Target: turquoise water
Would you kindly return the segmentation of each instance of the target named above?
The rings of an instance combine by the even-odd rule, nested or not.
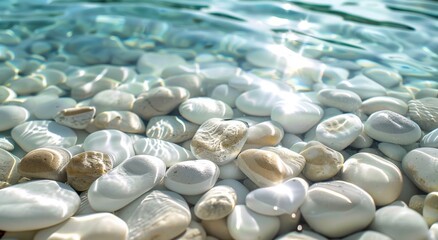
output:
[[[343,67],[351,71],[355,71],[368,64],[378,63],[398,71],[403,77],[405,86],[414,88],[436,87],[438,56],[437,19],[438,5],[432,1],[343,1],[339,0],[323,1],[310,0],[283,1],[171,1],[93,1],[88,3],[80,1],[45,0],[25,1],[16,0],[0,2],[0,54],[7,46],[15,57],[12,63],[19,65],[23,58],[43,63],[58,61],[63,61],[76,65],[105,64],[111,62],[111,56],[130,51],[134,63],[135,57],[131,50],[141,49],[147,51],[167,48],[187,59],[202,52],[218,54],[224,59],[233,58],[239,65],[239,60],[248,51],[274,44],[285,47],[298,54],[315,59],[331,66]],[[48,42],[51,48],[46,54],[33,54],[29,51],[30,45],[38,40]],[[287,80],[288,74],[280,74],[278,78]],[[118,63],[123,65],[130,61]]]

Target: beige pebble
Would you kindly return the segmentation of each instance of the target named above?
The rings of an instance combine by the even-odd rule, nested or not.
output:
[[[416,211],[421,214],[423,213],[423,209],[425,201],[427,195],[414,195],[410,198],[408,206],[412,209]]]
[[[397,199],[402,191],[403,183],[402,173],[398,167],[389,161],[376,155],[368,153],[358,153],[347,159],[342,170],[342,180],[352,183],[360,187],[370,194],[377,206],[383,206],[389,204]]]
[[[134,112],[144,119],[149,119],[155,116],[159,116],[167,114],[173,110],[181,103],[186,100],[190,97],[190,93],[184,88],[180,87],[156,87],[147,92],[140,94],[134,102],[132,110]]]
[[[201,224],[197,222],[192,220],[186,230],[183,234],[175,238],[175,240],[205,240],[207,237],[206,232],[202,225]]]
[[[430,226],[435,223],[438,222],[438,192],[432,192],[428,194],[427,195],[425,199],[422,214],[424,219],[425,219],[429,226]]]
[[[85,107],[80,107],[64,109],[59,112],[55,117],[54,120],[58,123],[65,126],[76,129],[85,129],[89,124],[92,120],[94,116],[96,111],[94,107],[93,107],[83,106]]]
[[[18,157],[11,153],[3,149],[0,149],[0,189],[14,184],[18,182],[20,178],[17,168],[20,161]]]
[[[248,138],[245,144],[255,148],[265,146],[275,146],[279,144],[283,138],[284,134],[284,131],[280,124],[272,121],[267,121],[260,123],[256,124],[248,128]]]
[[[219,165],[225,164],[236,158],[240,152],[247,138],[248,127],[244,122],[235,120],[225,120],[217,118],[213,118],[204,122],[197,130],[191,142],[191,152],[199,159],[207,159]]]
[[[402,167],[405,173],[415,184],[418,188],[428,193],[434,191],[438,191],[438,180],[437,176],[438,172],[438,149],[434,148],[417,148],[407,153],[402,160]]]
[[[145,126],[142,120],[138,115],[132,112],[128,111],[105,111],[97,114],[93,122],[96,127],[102,129],[114,129],[119,130],[126,133],[143,133],[145,130]]]
[[[217,186],[212,188],[202,196],[196,204],[194,210],[197,217],[203,220],[217,220],[223,218],[227,216],[232,212],[237,200],[236,193],[234,189],[228,186]]]
[[[94,151],[88,151],[76,155],[72,157],[67,167],[67,176],[68,182],[75,190],[79,191],[83,191],[87,190],[94,181],[102,175],[105,174],[112,169],[113,166],[111,158],[108,154],[103,153]]]
[[[342,167],[344,162],[344,159],[342,154],[316,141],[313,141],[308,143],[304,149],[300,153],[306,160],[306,166],[305,164],[302,174],[308,179],[312,181],[319,181],[326,180],[336,175]]]
[[[264,147],[260,149],[262,150],[266,150],[277,154],[288,168],[287,169],[288,173],[287,174],[287,179],[291,178],[296,177],[300,174],[305,166],[306,162],[306,159],[301,155],[289,149],[282,147]]]
[[[59,147],[46,147],[44,148],[39,148],[31,151],[24,156],[20,162],[18,166],[18,171],[22,177],[35,178],[49,179],[57,181],[63,182],[67,181],[66,167],[72,157],[69,151],[63,148]]]
[[[227,222],[227,218],[221,218],[223,219],[213,220],[208,220],[210,221],[203,220],[201,223],[208,235],[210,235],[219,239],[228,240],[232,240],[233,238],[230,233],[228,229]]]
[[[273,152],[265,150],[253,149],[248,149],[239,154],[237,159],[237,163],[241,171],[259,187],[265,187],[275,185],[280,183],[287,179],[288,174],[289,170],[286,164],[282,160],[279,155]]]

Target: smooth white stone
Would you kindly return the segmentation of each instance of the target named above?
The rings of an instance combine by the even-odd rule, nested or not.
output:
[[[100,113],[106,111],[127,111],[131,110],[135,99],[135,96],[132,94],[116,90],[107,90],[100,92],[93,97],[90,104],[96,108],[96,113]]]
[[[10,105],[11,106],[0,106],[0,132],[5,131],[11,129],[20,124],[24,122],[28,119],[30,115],[28,111],[24,108],[23,107]]]
[[[58,98],[58,99],[45,102],[37,106],[34,110],[34,114],[38,119],[45,120],[54,119],[56,115],[57,115],[59,111],[69,108],[73,108],[77,104],[75,100],[71,98]]]
[[[36,93],[42,90],[47,86],[46,82],[41,79],[40,79],[36,77],[31,76],[27,77],[22,77],[14,80],[10,82],[9,86],[13,91],[19,95],[29,95],[35,93]]]
[[[215,186],[205,193],[197,202],[194,207],[194,212],[196,216],[200,219],[205,220],[216,220],[221,219],[229,215],[233,210],[236,204],[237,197],[234,189],[228,186]]]
[[[65,91],[59,87],[55,85],[53,85],[46,87],[46,88],[38,93],[38,95],[52,95],[60,97],[61,96],[66,95],[66,91]]]
[[[411,209],[406,207],[394,206],[386,206],[376,211],[374,220],[368,229],[382,233],[388,236],[393,239],[402,240],[422,239],[426,240],[428,233],[428,227],[422,216],[418,213]]]
[[[34,230],[48,227],[59,223],[67,219],[73,215],[79,207],[80,199],[77,193],[69,186],[63,183],[49,180],[38,180],[14,185],[0,190],[0,229],[7,231],[23,231]]]
[[[136,114],[132,112],[128,111],[105,111],[96,115],[94,119],[93,123],[97,128],[104,129],[114,129],[119,130],[126,133],[145,133],[145,126],[142,119]]]
[[[391,88],[401,84],[403,79],[402,79],[401,75],[394,71],[389,69],[379,68],[369,68],[364,71],[363,72],[364,75],[379,84],[386,88]]]
[[[340,114],[342,115],[335,116],[325,120],[317,125],[316,132],[316,140],[335,150],[339,151],[344,149],[349,145],[359,136],[363,129],[363,125],[360,119],[356,115],[352,114]]]
[[[100,152],[105,153],[111,156],[113,161],[113,167],[115,167],[127,159],[135,155],[132,141],[130,137],[126,134],[120,131],[116,130],[99,130],[87,136],[84,141],[83,146],[84,151],[96,151]]]
[[[105,211],[112,212],[118,210],[133,201],[141,195],[150,190],[162,181],[165,175],[166,167],[163,161],[156,157],[145,155],[137,155],[126,160],[109,172],[100,177],[92,183],[88,191],[88,199],[92,208],[97,211]]]
[[[78,106],[79,107],[64,109],[58,112],[56,116],[54,118],[55,121],[60,124],[71,128],[78,129],[85,129],[93,119],[95,114],[96,110],[94,107],[90,107],[86,106],[82,107]]]
[[[385,96],[381,96],[379,97],[375,97],[365,100],[362,104],[361,108],[360,108],[365,114],[370,115],[375,112],[383,110],[387,110],[395,112],[402,115],[406,115],[408,110],[408,106],[407,103],[402,100],[393,97]]]
[[[128,240],[135,240],[140,239],[144,240],[167,239],[172,239],[184,232],[184,230],[190,225],[191,217],[189,208],[183,197],[176,193],[169,191],[154,190],[144,194],[128,205],[117,212],[116,215],[126,222],[129,228],[129,233]]]
[[[368,136],[374,139],[382,142],[386,142],[403,145],[406,145],[414,143],[421,138],[421,131],[420,127],[416,123],[409,119],[397,113],[390,111],[386,110],[382,110],[374,113],[368,118],[364,125],[364,129]]]
[[[220,172],[219,178],[222,179],[229,179],[242,180],[246,178],[246,176],[239,168],[237,164],[237,161],[233,160],[223,165],[219,166]]]
[[[373,139],[366,134],[364,130],[362,130],[358,137],[349,145],[352,147],[361,149],[366,148],[367,148],[371,147],[374,141]]]
[[[128,236],[128,226],[123,220],[110,213],[98,213],[89,215],[72,217],[60,224],[38,231],[33,240],[63,240],[72,239],[73,236],[79,239],[109,240],[115,240],[126,239]]]
[[[218,118],[229,119],[233,117],[233,112],[230,106],[225,103],[221,101],[210,98],[204,97],[200,97],[196,98],[192,98],[187,100],[180,104],[179,109],[180,114],[186,119],[196,124],[201,124],[208,120],[212,118]]]
[[[149,89],[148,85],[142,82],[128,82],[130,83],[125,83],[120,85],[116,88],[117,90],[133,94],[136,96],[140,95],[141,93],[149,91]]]
[[[271,187],[261,188],[255,190],[249,193],[246,198],[246,206],[250,209],[258,213],[269,216],[279,216],[283,214],[287,214],[291,215],[296,212],[303,203],[307,195],[308,183],[300,178],[292,178],[280,184]]]
[[[192,153],[196,156],[197,159],[207,159],[218,165],[222,165],[236,158],[240,152],[248,136],[248,128],[245,122],[233,120],[224,120],[217,118],[213,118],[206,121],[199,127],[192,140],[190,145]]]
[[[169,67],[166,67],[162,72],[161,77],[164,79],[175,76],[187,74],[195,74],[199,73],[199,67],[198,65],[190,64],[181,64],[181,65]]]
[[[234,189],[235,192],[237,197],[237,205],[245,205],[246,197],[249,192],[248,188],[240,182],[236,180],[232,179],[225,179],[218,181],[215,186],[219,186],[223,185],[228,186]]]
[[[437,240],[438,238],[438,223],[435,223],[430,227],[429,232],[429,236],[428,236],[429,238],[427,239],[433,240]]]
[[[384,154],[391,159],[401,162],[403,158],[407,153],[407,151],[401,146],[396,144],[388,143],[379,143],[378,145],[378,149]]]
[[[386,90],[383,86],[368,78],[362,75],[359,75],[355,77],[354,78],[342,81],[336,85],[336,88],[340,89],[349,90],[356,93],[356,94],[360,96],[362,100],[363,100],[374,97],[381,96],[385,96],[386,94]]]
[[[292,102],[285,102],[281,104],[276,105],[272,110],[271,115],[271,119],[281,124],[281,125],[286,132],[296,134],[301,134],[306,132],[320,121],[323,116],[323,112],[322,108],[317,105],[307,102],[297,101]]]
[[[67,148],[75,145],[77,140],[77,136],[75,132],[69,128],[60,125],[53,121],[28,121],[17,126],[12,129],[11,135],[14,140],[24,151],[29,152],[37,148],[48,146],[57,146]]]
[[[334,181],[330,182],[318,183],[312,185],[309,189],[307,197],[304,203],[300,208],[302,215],[311,228],[317,232],[331,238],[339,238],[363,229],[369,225],[374,218],[375,206],[372,197],[365,191],[353,184],[342,181]]]
[[[71,97],[77,100],[81,100],[89,98],[91,98],[96,95],[100,92],[105,91],[116,88],[119,86],[119,82],[116,81],[111,79],[105,78],[101,78],[97,80],[92,80],[96,78],[93,74],[92,76],[85,76],[80,78],[88,79],[90,80],[78,86],[73,87],[71,90]],[[79,80],[80,79],[74,79],[75,82]],[[116,91],[118,90],[113,90]]]
[[[422,137],[420,144],[421,147],[427,147],[438,148],[438,128],[436,129],[431,131]]]
[[[34,111],[40,104],[44,104],[45,102],[55,100],[59,98],[58,96],[54,95],[35,95],[37,96],[32,96],[24,98],[25,99],[23,104],[21,106],[27,109],[31,114],[32,115],[34,115]]]
[[[212,162],[208,160],[192,160],[190,161],[186,161],[174,164],[166,171],[166,175],[164,181],[165,186],[170,190],[185,195],[195,195],[203,193],[207,191],[213,187],[217,180],[219,176],[219,169],[217,165]]]
[[[205,83],[207,83],[215,85],[227,83],[229,79],[238,75],[241,71],[241,69],[237,67],[227,63],[212,63],[212,65],[201,68],[199,74],[205,81]]]
[[[270,116],[273,108],[277,104],[283,101],[286,102],[293,102],[299,100],[299,97],[293,93],[276,89],[262,88],[248,91],[241,94],[236,100],[236,107],[241,111],[247,114],[255,116]],[[276,90],[276,94],[272,94],[272,90]]]
[[[171,142],[176,143],[180,143],[192,139],[196,132],[199,127],[199,125],[190,122],[179,116],[157,116],[151,118],[148,122],[146,129],[146,135],[150,138],[154,138]]]
[[[362,102],[360,96],[353,92],[348,90],[336,89],[323,89],[318,92],[317,98],[320,103],[325,106],[332,107],[336,108],[344,112],[354,112],[361,106]]]
[[[342,170],[342,180],[352,183],[369,193],[377,206],[383,206],[391,203],[398,198],[402,190],[403,184],[402,185],[403,180],[401,170],[389,161],[376,155],[368,153],[357,153],[346,160]]]
[[[432,226],[433,224],[438,222],[438,192],[432,192],[428,194],[427,195],[424,202],[424,206],[422,210],[422,213],[423,217],[426,221],[429,226]]]
[[[3,86],[0,86],[0,103],[3,103],[13,99],[17,97],[16,93],[11,89],[7,87]]]
[[[14,145],[10,140],[10,139],[2,137],[0,137],[0,149],[3,149],[9,151],[13,151],[14,149]]]
[[[185,88],[189,93],[190,97],[197,97],[204,96],[205,94],[205,89],[203,89],[202,84],[203,83],[201,78],[197,75],[193,74],[182,74],[184,75],[179,75],[170,77],[165,79],[162,82],[158,82],[161,84],[154,84],[150,86],[153,87],[160,86],[164,86],[173,87],[171,86]]]
[[[65,73],[59,70],[55,69],[44,69],[40,70],[35,74],[42,75],[44,80],[46,81],[48,86],[57,85],[66,81],[67,77]]]
[[[268,89],[272,91],[276,91],[280,90],[290,92],[294,91],[293,90],[291,86],[283,82],[279,81],[273,81],[270,79],[265,79],[251,73],[247,73],[239,76],[230,78],[228,82],[228,85],[233,88],[237,89],[239,91],[247,91],[255,89]]]
[[[414,183],[418,188],[428,193],[434,191],[438,191],[438,178],[436,177],[438,173],[438,168],[436,167],[438,164],[438,149],[434,148],[417,148],[407,153],[404,157],[402,161],[402,167],[405,173]]]
[[[236,90],[238,89],[233,88],[226,84],[222,84],[215,87],[210,95],[211,98],[214,99],[222,101],[227,104],[232,108],[236,107],[236,106],[235,102],[237,98],[241,93],[241,91]]]
[[[278,217],[269,216],[265,216],[252,211],[244,205],[237,205],[227,219],[227,225],[230,233],[233,238],[237,240],[252,239],[272,239],[276,235],[279,230],[280,226],[280,222]]]
[[[142,138],[135,141],[133,146],[136,154],[139,155],[141,154],[154,156],[159,158],[165,163],[167,167],[169,167],[177,163],[182,162],[188,160],[195,159],[192,153],[184,148],[176,144],[169,142],[157,139],[147,138]]]
[[[174,54],[148,52],[142,54],[137,63],[136,68],[139,73],[150,73],[155,75],[160,76],[163,70],[169,67],[174,67],[185,64],[187,62],[179,56]]]
[[[290,149],[294,144],[298,142],[302,142],[302,140],[298,135],[287,133],[285,133],[281,141],[281,145],[286,148],[288,148]]]

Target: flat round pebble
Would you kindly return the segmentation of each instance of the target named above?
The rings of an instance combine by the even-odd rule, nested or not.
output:
[[[38,240],[44,240],[67,239],[73,235],[81,239],[109,240],[127,239],[128,235],[128,227],[125,222],[116,216],[110,213],[97,213],[88,215],[71,217],[66,221],[57,225],[38,231],[33,239]]]
[[[295,93],[284,91],[280,91],[273,95],[269,89],[265,89],[261,88],[262,89],[255,89],[242,93],[236,100],[236,107],[241,111],[246,114],[257,116],[270,116],[274,106],[282,101],[296,101],[299,97],[294,94]]]
[[[184,101],[190,97],[190,93],[187,89],[180,87],[157,87],[150,90],[139,95],[134,101],[132,111],[136,113],[144,119],[149,119],[155,116],[160,116],[168,114]]]
[[[323,116],[323,112],[322,108],[315,104],[307,102],[294,101],[293,103],[288,102],[274,106],[271,113],[271,119],[281,124],[281,125],[286,132],[296,134],[301,134],[306,132],[320,121]]]
[[[24,108],[19,106],[15,106],[11,105],[12,106],[0,106],[0,132],[5,131],[11,129],[20,124],[24,122],[28,119],[30,115],[28,111]]]
[[[191,217],[189,208],[184,198],[175,192],[155,190],[144,194],[128,205],[117,212],[116,215],[127,223],[129,230],[129,234],[128,239],[142,239],[146,240],[163,239],[173,239],[186,230],[190,223]]]
[[[190,122],[179,116],[157,116],[151,118],[148,122],[146,129],[146,135],[150,138],[154,138],[171,142],[176,143],[180,143],[192,139],[196,132],[199,127],[199,125]]]
[[[365,132],[372,138],[379,141],[403,145],[406,145],[414,143],[421,138],[421,129],[416,123],[409,119],[397,113],[390,111],[386,110],[382,110],[374,113],[368,118],[364,125]]]
[[[364,71],[363,72],[364,75],[379,84],[385,87],[386,88],[391,88],[396,86],[402,83],[402,78],[400,74],[395,71],[388,69],[376,67],[374,68],[369,68]]]
[[[362,102],[360,96],[353,92],[348,90],[336,89],[324,89],[319,91],[317,97],[318,101],[322,103],[324,106],[336,108],[344,112],[354,112],[361,106]]]
[[[94,119],[93,123],[97,128],[104,129],[114,129],[119,130],[126,133],[143,133],[145,130],[145,126],[142,120],[138,115],[132,112],[128,111],[105,111],[96,115]]]
[[[348,146],[362,133],[363,125],[359,117],[353,114],[342,114],[327,119],[318,124],[316,130],[316,140],[333,149],[338,151],[342,150]]]
[[[234,189],[228,186],[215,186],[208,191],[199,199],[194,208],[194,212],[197,217],[203,220],[215,220],[223,218],[229,215],[233,210],[236,204],[237,198],[236,193]]]
[[[318,142],[310,141],[300,153],[305,159],[306,163],[302,172],[305,177],[310,180],[315,182],[326,180],[334,176],[342,169],[344,162],[344,158],[342,154]]]
[[[342,170],[342,180],[352,183],[369,193],[377,206],[383,206],[391,203],[398,198],[402,190],[403,184],[402,185],[403,180],[401,171],[398,167],[386,159],[370,153],[358,153],[348,158]]]
[[[134,95],[129,93],[124,92],[115,90],[104,90],[95,95],[92,99],[90,105],[96,107],[96,113],[100,113],[106,111],[127,111],[131,110],[135,99]]]
[[[118,210],[133,201],[141,195],[148,191],[161,182],[164,178],[166,167],[163,161],[155,157],[146,155],[137,155],[126,160],[106,174],[99,177],[92,183],[88,191],[88,199],[92,208],[98,211],[105,211],[112,212]]]
[[[69,98],[58,98],[58,99],[50,101],[45,102],[37,106],[34,110],[34,114],[38,119],[45,120],[50,120],[55,118],[59,111],[69,108],[75,107],[76,103],[75,99]]]
[[[372,197],[365,191],[353,184],[342,181],[334,181],[330,182],[318,183],[312,185],[309,189],[307,197],[300,209],[303,217],[312,229],[330,238],[339,238],[363,229],[371,223],[374,217],[375,207]]]
[[[250,209],[258,213],[269,216],[279,216],[283,214],[287,214],[291,215],[297,212],[299,208],[303,203],[307,195],[308,186],[307,182],[300,178],[292,178],[280,184],[269,187],[263,188],[259,188],[249,193],[246,198],[246,206]]]
[[[230,106],[225,103],[221,101],[210,98],[204,97],[200,97],[196,98],[191,98],[181,103],[179,107],[179,111],[182,116],[186,119],[196,124],[201,124],[208,120],[212,118],[217,118],[228,119],[233,117],[233,112]]]
[[[206,121],[198,128],[191,142],[190,147],[194,155],[199,159],[207,159],[219,165],[223,165],[236,158],[240,152],[247,139],[248,133],[248,125],[241,121],[231,120],[223,120],[218,118],[214,118]]]
[[[73,156],[66,167],[67,177],[67,181],[75,190],[80,191],[86,191],[90,186],[96,179],[110,171],[113,167],[112,159],[109,155],[104,153],[93,151],[87,151]]]
[[[280,124],[273,121],[267,121],[260,123],[256,124],[248,128],[248,137],[244,145],[248,145],[252,147],[275,146],[279,144],[283,138],[284,134],[284,131]]]
[[[378,96],[380,97],[375,97],[368,99],[363,102],[361,107],[360,109],[366,114],[370,115],[375,112],[383,110],[388,110],[402,115],[406,115],[408,110],[408,106],[406,102],[397,98],[393,97],[385,96]]]
[[[427,239],[428,232],[428,228],[427,224],[421,215],[415,211],[411,209],[406,207],[396,206],[386,206],[376,211],[374,220],[368,229],[382,233],[388,236],[393,239],[407,240],[418,239]]]
[[[18,171],[21,176],[31,178],[38,178],[49,179],[62,182],[67,182],[66,167],[72,157],[69,151],[63,148],[57,147],[47,147],[45,148],[40,148],[33,150],[28,153],[23,157],[18,165]]]
[[[169,189],[178,193],[185,195],[195,195],[203,193],[207,191],[213,187],[217,180],[219,175],[219,169],[217,165],[210,161],[206,160],[194,160],[190,161],[186,161],[174,164],[167,170],[166,175],[164,181],[165,186]]]
[[[117,130],[101,130],[95,132],[91,134],[86,137],[83,143],[83,149],[86,151],[96,151],[108,154],[111,158],[113,162],[113,167],[118,166],[122,162],[128,158],[134,155],[133,141],[129,136],[122,132]]]
[[[438,149],[434,148],[417,148],[407,153],[404,157],[402,161],[402,165],[404,172],[412,181],[418,188],[428,193],[434,191],[438,191],[438,178],[436,177],[438,173],[438,168],[436,168],[438,161]]]
[[[44,228],[63,222],[74,214],[79,207],[80,200],[78,194],[68,185],[58,182],[50,180],[38,180],[14,185],[0,190],[0,229],[7,231],[23,231],[34,230]]]
[[[76,144],[77,136],[75,132],[69,128],[61,125],[53,121],[42,120],[40,121],[29,121],[21,124],[13,128],[11,132],[11,135],[14,140],[24,151],[29,152],[33,150],[41,147],[50,146],[57,146],[67,148],[72,146]]]
[[[384,154],[391,159],[397,161],[401,162],[404,156],[406,155],[407,151],[402,146],[395,144],[382,142],[378,144],[378,149]]]

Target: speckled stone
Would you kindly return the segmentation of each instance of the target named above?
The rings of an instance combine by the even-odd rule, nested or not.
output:
[[[342,169],[344,162],[344,158],[342,154],[318,142],[310,141],[300,153],[305,159],[306,163],[302,172],[305,177],[310,180],[317,182],[321,181],[326,180],[334,176]]]
[[[88,151],[76,155],[72,157],[66,168],[67,174],[68,183],[77,191],[83,191],[87,190],[94,181],[101,176],[111,170],[113,166],[111,158],[108,154],[92,151]]]

